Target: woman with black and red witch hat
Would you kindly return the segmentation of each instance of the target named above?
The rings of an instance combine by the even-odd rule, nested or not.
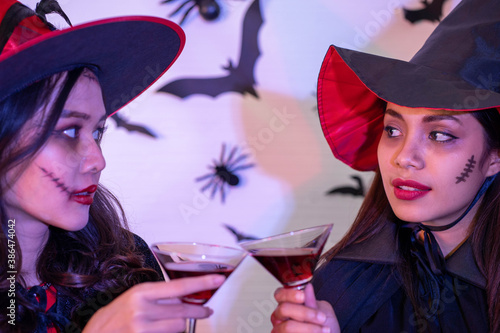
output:
[[[42,0],[36,13],[15,0],[0,0],[0,7],[0,240],[0,332],[179,332],[185,329],[185,318],[206,318],[212,313],[209,308],[181,303],[178,297],[198,291],[216,289],[224,279],[219,274],[164,283],[160,268],[145,242],[129,231],[119,203],[98,181],[105,162],[100,146],[107,118],[139,95],[161,76],[177,58],[184,45],[185,35],[178,26],[166,20],[152,17],[119,17],[57,30],[45,20],[44,7],[62,13],[55,0]]]
[[[318,89],[318,105],[323,132],[335,156],[348,165],[359,171],[375,170],[373,183],[351,228],[341,241],[324,255],[312,283],[303,291],[291,289],[278,289],[275,294],[278,305],[271,318],[275,332],[500,332],[500,178],[496,176],[500,169],[500,2],[487,0],[463,0],[439,25],[416,55],[408,62],[363,53],[332,46],[325,57],[319,76]]]

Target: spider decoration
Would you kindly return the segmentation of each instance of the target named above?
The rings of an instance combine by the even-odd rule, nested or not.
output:
[[[233,147],[226,158],[226,145],[223,143],[219,161],[213,160],[213,164],[208,166],[211,172],[195,179],[198,182],[203,181],[208,179],[208,181],[201,189],[202,192],[211,188],[211,198],[213,198],[218,191],[221,197],[221,202],[224,203],[226,195],[226,187],[231,186],[236,186],[240,183],[240,179],[236,174],[236,172],[253,167],[254,163],[245,164],[244,161],[248,158],[248,154],[237,154],[238,147]]]
[[[210,21],[214,20],[218,18],[220,13],[220,7],[218,3],[214,0],[187,0],[181,4],[176,10],[169,15],[171,17],[175,15],[180,12],[183,8],[191,2],[193,3],[185,12],[183,17],[179,24],[182,25],[185,20],[192,9],[196,6],[199,8],[199,13],[205,20]],[[169,3],[175,0],[163,0],[162,3]]]

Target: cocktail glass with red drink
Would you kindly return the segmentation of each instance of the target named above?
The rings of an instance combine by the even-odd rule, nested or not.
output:
[[[242,249],[216,245],[191,242],[160,242],[152,245],[151,247],[157,259],[165,270],[170,279],[199,276],[209,274],[220,274],[228,277],[240,263],[247,254]],[[206,304],[218,289],[214,289],[195,293],[182,297],[181,300],[186,303],[199,305]],[[189,318],[189,333],[194,333],[195,329],[196,319]]]
[[[289,232],[256,240],[245,241],[238,244],[247,251],[286,288],[292,288],[303,289],[307,283],[311,280],[318,261],[332,228],[333,224],[327,224]]]

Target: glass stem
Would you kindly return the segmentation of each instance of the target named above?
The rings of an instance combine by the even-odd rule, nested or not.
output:
[[[196,319],[194,318],[189,318],[188,325],[188,333],[195,333]]]

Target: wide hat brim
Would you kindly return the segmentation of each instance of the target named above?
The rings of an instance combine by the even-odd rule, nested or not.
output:
[[[326,139],[336,158],[353,168],[362,171],[374,170],[378,167],[377,154],[377,147],[383,128],[383,113],[387,101],[404,107],[441,109],[455,111],[471,111],[491,108],[500,106],[500,93],[470,84],[461,77],[423,65],[346,49],[332,45],[325,56],[319,75],[317,92],[320,122]],[[482,80],[489,80],[486,75]]]
[[[107,113],[111,115],[123,107],[139,95],[157,80],[177,59],[185,44],[185,34],[177,24],[162,18],[143,16],[127,16],[96,21],[41,35],[22,44],[16,49],[5,52],[0,55],[0,100],[20,90],[41,79],[59,72],[85,66],[96,68],[102,89]]]

